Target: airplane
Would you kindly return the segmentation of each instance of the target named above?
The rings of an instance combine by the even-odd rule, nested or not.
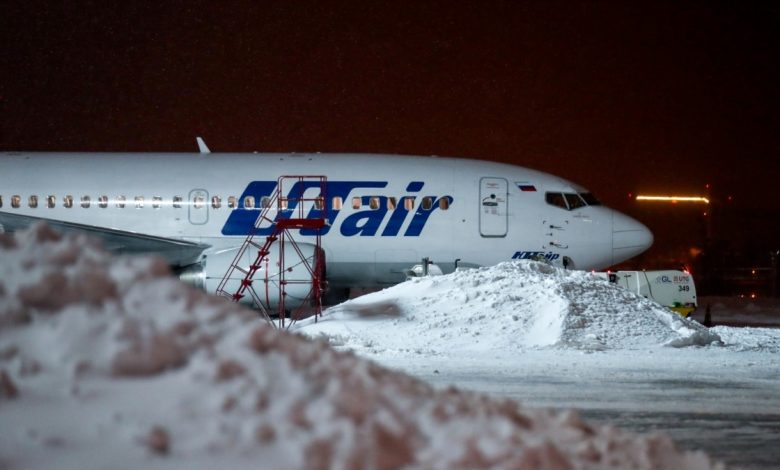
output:
[[[427,257],[446,274],[460,268],[487,266],[514,259],[537,259],[569,269],[596,270],[617,264],[646,251],[654,241],[651,231],[637,220],[601,204],[588,190],[560,177],[515,165],[459,158],[363,154],[212,153],[199,137],[200,153],[51,153],[5,152],[0,155],[0,231],[14,232],[42,219],[59,231],[85,233],[101,239],[106,248],[117,253],[151,253],[164,257],[182,279],[213,293],[280,182],[281,175],[321,175],[327,178],[324,202],[328,217],[320,235],[330,302],[346,299],[350,288],[379,288],[404,281],[411,268]],[[314,231],[302,228],[296,232],[310,253],[314,248]],[[323,216],[323,207],[310,207],[305,217]]]

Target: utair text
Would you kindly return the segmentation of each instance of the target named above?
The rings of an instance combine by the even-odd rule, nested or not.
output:
[[[327,224],[320,234],[325,235],[336,226],[342,236],[416,237],[420,235],[433,212],[440,208],[440,199],[447,199],[450,208],[454,201],[454,197],[447,195],[442,196],[428,195],[422,196],[431,198],[432,202],[428,208],[423,207],[418,201],[425,182],[416,181],[410,182],[406,188],[406,194],[395,198],[395,208],[388,204],[389,196],[367,195],[352,195],[353,191],[386,188],[388,181],[327,181],[326,186]],[[222,235],[248,235],[262,209],[245,207],[244,202],[247,196],[252,196],[257,202],[272,196],[277,187],[277,181],[252,181],[246,188],[239,199],[237,208],[232,211],[221,231]],[[319,187],[319,182],[303,181],[293,185],[287,195],[290,205],[276,215],[275,221],[290,218],[295,208],[295,195],[299,195],[311,188]],[[339,215],[346,209],[335,209],[332,201],[338,197],[346,206],[350,204],[349,215],[340,219]],[[312,207],[305,217],[311,219],[321,217],[323,209]],[[271,235],[275,225],[259,228],[256,235]],[[351,209],[351,197],[361,197],[360,209]],[[379,199],[378,208],[369,208],[369,202],[372,197]],[[405,201],[408,197],[415,201],[412,210],[407,209]],[[300,235],[315,235],[314,230],[302,229]],[[413,213],[405,231],[400,232],[411,211]]]

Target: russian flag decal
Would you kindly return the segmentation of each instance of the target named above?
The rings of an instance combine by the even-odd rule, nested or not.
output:
[[[537,192],[536,188],[533,184],[526,182],[516,182],[517,187],[523,192]]]

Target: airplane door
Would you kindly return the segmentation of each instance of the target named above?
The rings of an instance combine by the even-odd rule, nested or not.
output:
[[[507,235],[508,221],[508,183],[506,179],[490,177],[484,177],[480,179],[480,217],[479,221],[480,229],[480,234],[484,237],[503,237]]]
[[[189,193],[188,208],[189,220],[192,225],[205,225],[208,221],[208,191],[201,189],[194,189]]]

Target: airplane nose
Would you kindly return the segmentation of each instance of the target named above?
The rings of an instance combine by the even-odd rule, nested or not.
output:
[[[616,264],[635,256],[647,250],[653,243],[653,234],[645,225],[634,219],[616,211],[613,214],[613,264]]]

